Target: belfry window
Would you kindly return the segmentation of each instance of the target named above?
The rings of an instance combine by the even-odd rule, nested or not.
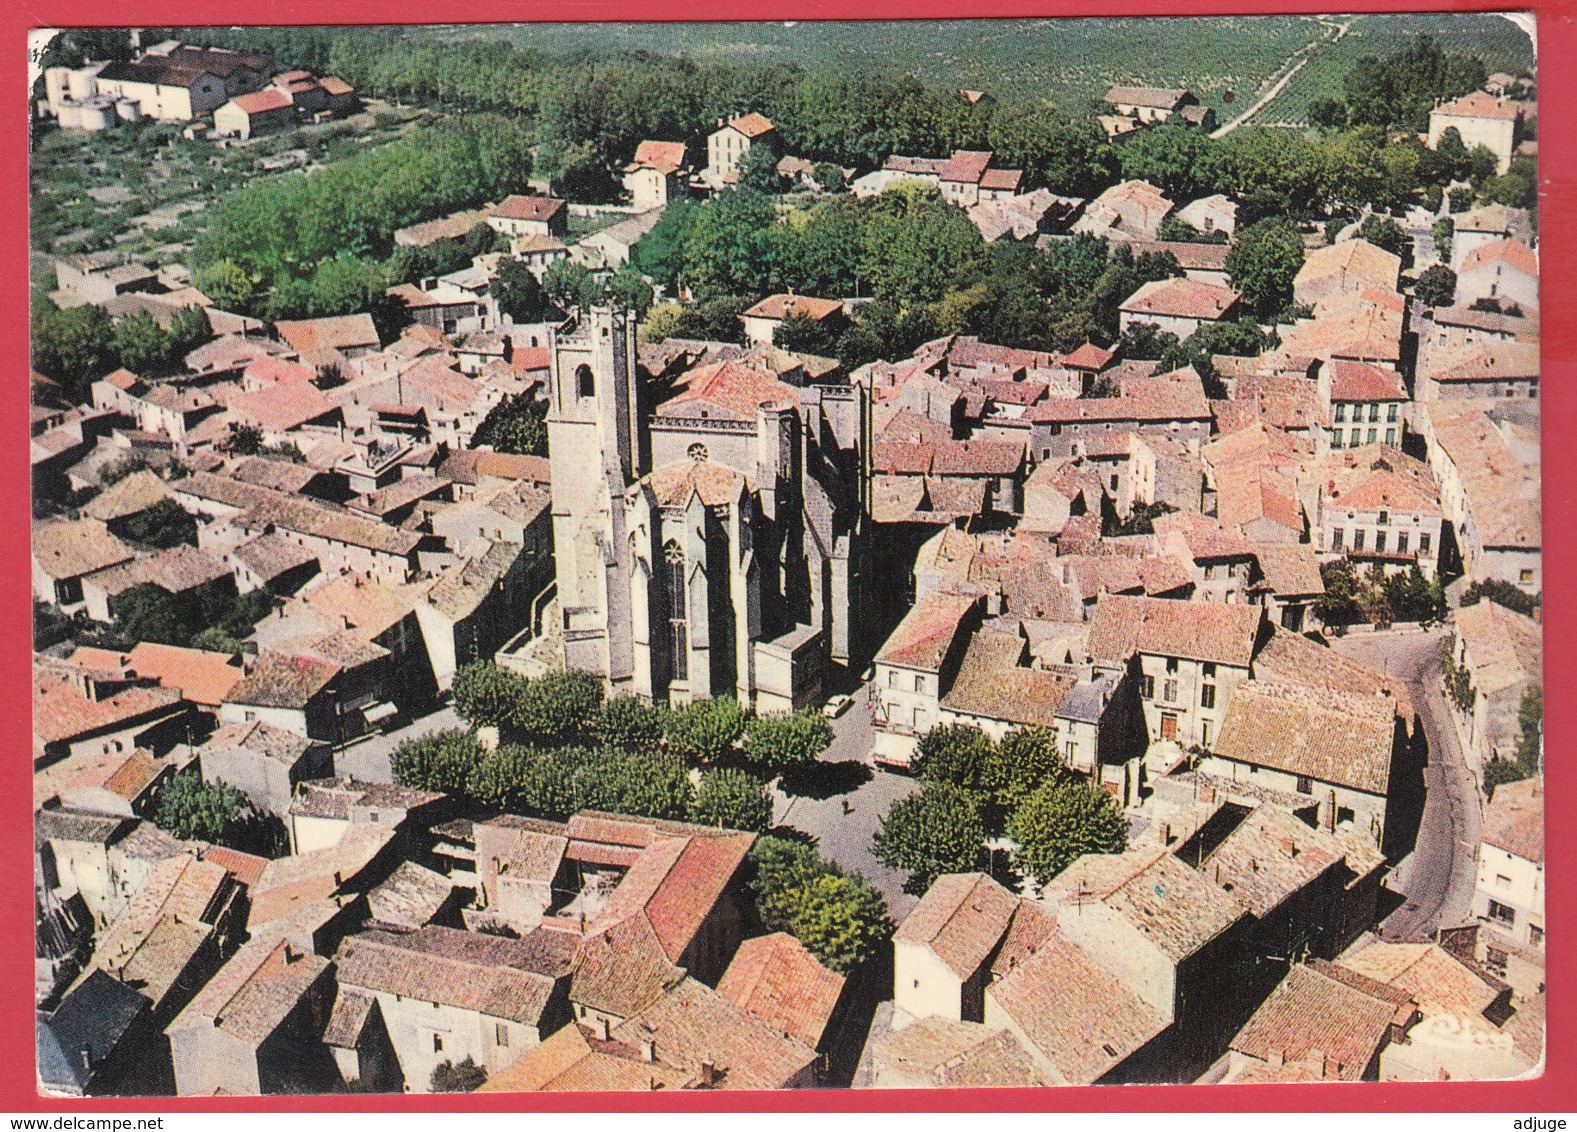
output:
[[[595,396],[595,380],[592,370],[588,365],[582,364],[576,369],[577,397],[582,398],[591,398]]]

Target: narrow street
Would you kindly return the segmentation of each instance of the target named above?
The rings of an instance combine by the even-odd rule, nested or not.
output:
[[[1405,681],[1428,740],[1429,759],[1425,774],[1426,799],[1416,844],[1387,880],[1386,886],[1405,900],[1382,925],[1382,935],[1388,939],[1422,939],[1439,927],[1454,927],[1470,918],[1476,875],[1476,861],[1481,815],[1478,785],[1467,765],[1439,683],[1439,663],[1446,630],[1438,629],[1425,633],[1393,633],[1356,635],[1335,639],[1332,646],[1344,654]]]

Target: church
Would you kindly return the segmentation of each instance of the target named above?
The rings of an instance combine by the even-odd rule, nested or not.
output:
[[[630,694],[675,705],[728,695],[759,712],[783,711],[819,703],[828,664],[858,667],[872,651],[857,615],[868,573],[871,410],[865,389],[852,384],[795,383],[737,350],[701,365],[642,365],[636,343],[634,317],[622,311],[594,308],[575,313],[551,333],[549,432],[557,586],[567,665],[602,676],[611,695]]]

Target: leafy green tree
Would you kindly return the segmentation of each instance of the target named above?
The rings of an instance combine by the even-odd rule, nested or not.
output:
[[[1044,783],[1062,781],[1072,775],[1058,747],[1058,736],[1054,729],[1039,727],[1024,727],[1008,732],[998,745],[998,755],[1001,765],[996,792],[996,803],[1005,810],[1010,811]]]
[[[1530,774],[1537,773],[1541,768],[1543,733],[1542,686],[1535,682],[1527,689],[1519,706],[1518,720],[1519,728],[1516,749],[1517,763]]]
[[[682,272],[685,264],[688,236],[699,206],[689,200],[680,200],[669,204],[653,229],[636,244],[632,252],[631,264],[643,274],[667,288],[672,289]]]
[[[754,871],[747,884],[759,920],[768,931],[792,931],[804,888],[817,877],[838,871],[822,859],[816,849],[805,842],[764,832],[757,839],[748,854]]]
[[[936,302],[944,295],[950,283],[964,271],[982,261],[986,252],[979,232],[960,210],[942,200],[929,185],[901,181],[876,197],[863,230],[864,250],[861,275],[870,281],[875,296],[892,302],[901,310],[911,306]]]
[[[263,447],[263,435],[260,429],[251,425],[231,421],[229,425],[228,448],[232,454],[240,456],[256,455]]]
[[[699,296],[711,297],[760,293],[761,282],[772,275],[773,226],[778,218],[770,198],[749,188],[739,188],[699,205],[688,218],[683,249],[683,266],[681,277]]]
[[[1089,120],[1065,118],[1030,105],[1010,105],[997,108],[990,118],[988,129],[989,145],[1004,166],[1024,169],[1028,178],[1058,194],[1091,198],[1117,181],[1119,157],[1095,123]]]
[[[546,418],[547,406],[528,392],[506,398],[493,407],[478,426],[472,437],[472,448],[488,447],[503,453],[544,456],[548,455]]]
[[[1135,133],[1119,147],[1123,179],[1145,180],[1159,188],[1171,198],[1191,199],[1214,187],[1211,142],[1204,132],[1178,122],[1169,122],[1159,127]]]
[[[1008,835],[1018,844],[1013,857],[1019,866],[1036,877],[1044,885],[1080,856],[1089,853],[1119,853],[1127,846],[1126,824],[1110,793],[1072,777],[1046,782],[1029,795],[1008,819]]]
[[[1321,565],[1321,571],[1324,593],[1315,601],[1315,611],[1325,625],[1345,625],[1354,623],[1361,619],[1358,605],[1359,585],[1354,573],[1351,560],[1343,558]]]
[[[1342,80],[1351,121],[1388,128],[1397,127],[1419,133],[1427,128],[1429,112],[1438,100],[1454,98],[1482,86],[1486,76],[1483,61],[1472,55],[1447,55],[1432,36],[1419,35],[1397,50],[1382,56],[1367,55],[1360,58]]]
[[[166,550],[180,544],[196,545],[196,521],[172,499],[163,499],[145,511],[122,520],[121,530],[125,537],[144,545]]]
[[[1439,256],[1443,262],[1434,266],[1445,267],[1445,262],[1450,258],[1454,236],[1454,222],[1451,217],[1447,216],[1436,221],[1432,227],[1432,238]],[[1455,277],[1453,273],[1452,279],[1454,284]]]
[[[683,338],[691,338],[732,343],[743,343],[743,326],[739,316],[754,303],[741,296],[719,295],[682,307],[669,336]]]
[[[277,830],[272,829],[267,817],[256,809],[241,790],[224,782],[206,783],[194,768],[188,768],[172,778],[159,794],[151,812],[154,824],[179,839],[205,841],[248,852],[271,856],[278,855]]]
[[[499,261],[496,277],[491,286],[492,293],[496,297],[501,315],[515,323],[526,324],[555,320],[560,317],[560,313],[546,291],[525,263],[513,257],[505,257]]]
[[[603,743],[611,747],[628,750],[654,750],[661,746],[664,736],[665,708],[631,695],[620,695],[604,701],[600,710],[596,730]]]
[[[227,258],[222,258],[202,267],[193,273],[192,285],[210,299],[222,310],[238,312],[248,312],[256,299],[256,287],[250,275],[235,261]]]
[[[715,699],[701,700],[670,711],[665,720],[665,736],[669,749],[684,759],[703,764],[713,762],[732,746],[744,731],[745,715],[736,700],[730,697],[720,697]]]
[[[912,767],[923,782],[950,783],[963,788],[980,797],[990,796],[1000,785],[1000,767],[996,745],[979,727],[961,724],[935,726],[919,739]]]
[[[740,187],[766,194],[774,194],[782,191],[783,184],[777,170],[778,156],[772,147],[758,143],[753,145],[741,162],[738,173]]]
[[[928,782],[917,792],[900,799],[887,811],[873,840],[873,852],[878,859],[896,869],[906,870],[910,875],[905,891],[922,893],[939,875],[973,870],[978,866],[986,835],[977,799],[968,791],[949,782]]]
[[[101,466],[98,473],[99,482],[107,488],[139,472],[148,470],[150,466],[145,457],[137,453],[132,453],[126,456],[108,462]]]
[[[553,263],[543,275],[542,288],[554,305],[566,311],[572,308],[588,308],[602,301],[602,292],[589,271],[582,265],[565,257]]]
[[[640,340],[645,343],[659,343],[674,335],[684,309],[676,302],[666,302],[652,307],[640,329]]]
[[[515,672],[502,668],[490,660],[478,660],[461,667],[456,673],[453,682],[453,699],[456,713],[471,726],[500,726],[514,719],[525,693],[527,681]]]
[[[395,782],[402,786],[462,796],[467,794],[470,777],[486,752],[473,733],[456,729],[436,731],[402,742],[390,758]]]
[[[699,824],[722,828],[758,832],[770,825],[772,813],[772,797],[765,784],[745,771],[728,768],[721,768],[705,772],[690,808],[690,820]]]
[[[1398,223],[1389,217],[1373,213],[1364,219],[1358,230],[1359,237],[1374,245],[1401,257],[1406,258],[1411,246],[1411,241]]]
[[[874,957],[891,936],[892,928],[885,901],[879,892],[861,878],[834,874],[824,874],[810,880],[801,891],[791,930],[801,943],[828,968],[847,975]]]
[[[458,1063],[444,1061],[435,1066],[430,1078],[430,1091],[434,1093],[467,1093],[474,1092],[486,1083],[488,1075],[485,1066],[477,1065],[469,1055]]]
[[[551,672],[526,682],[507,721],[509,726],[537,743],[560,744],[574,741],[594,728],[602,706],[603,690],[600,680],[588,673],[577,671]]]
[[[1180,344],[1176,334],[1170,331],[1161,331],[1157,324],[1148,322],[1132,322],[1122,336],[1122,351],[1125,357],[1136,360],[1153,360],[1160,359]],[[1113,386],[1113,392],[1103,395],[1120,396],[1120,390]]]
[[[46,298],[39,298],[32,306],[30,334],[32,368],[63,385],[74,400],[85,400],[92,382],[114,369],[119,362],[113,348],[114,327],[109,317],[100,307],[85,305],[61,311]]]
[[[772,713],[752,717],[745,725],[744,744],[747,757],[760,767],[778,771],[812,762],[831,745],[834,736],[831,724],[821,713],[813,711],[801,711],[789,713]]]
[[[1461,606],[1469,606],[1486,599],[1519,613],[1529,616],[1533,615],[1541,603],[1539,596],[1527,594],[1515,585],[1500,579],[1487,579],[1470,583],[1464,590],[1460,600]]]
[[[1447,194],[1451,213],[1459,213],[1469,210],[1473,205],[1475,197],[1474,189],[1467,187],[1457,187],[1449,190]]]
[[[689,815],[694,792],[684,763],[673,755],[651,752],[607,752],[594,755],[584,761],[576,771],[575,780],[578,796],[578,807],[671,820],[684,819]]]
[[[796,311],[788,315],[773,332],[773,344],[783,350],[819,356],[835,356],[839,346],[840,335],[803,312]]]
[[[1492,801],[1497,788],[1502,785],[1523,780],[1529,777],[1517,761],[1499,758],[1494,758],[1484,765],[1482,779],[1487,799]]]
[[[1234,287],[1241,292],[1248,307],[1262,317],[1268,317],[1286,308],[1293,301],[1292,283],[1304,260],[1303,242],[1296,229],[1286,220],[1264,219],[1239,232],[1226,260],[1226,266]]]
[[[655,297],[652,285],[637,271],[626,263],[609,280],[607,288],[609,299],[617,306],[634,312],[638,319],[644,317],[652,305]]]
[[[1310,123],[1323,129],[1338,130],[1345,129],[1348,124],[1348,109],[1345,103],[1339,99],[1325,98],[1311,102],[1307,113]]]

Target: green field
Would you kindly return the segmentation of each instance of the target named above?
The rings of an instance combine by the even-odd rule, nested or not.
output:
[[[517,45],[551,53],[638,51],[716,61],[785,63],[813,69],[913,74],[928,86],[985,89],[1005,101],[1044,101],[1078,113],[1113,84],[1184,86],[1221,112],[1227,90],[1241,107],[1280,70],[1290,55],[1325,34],[1326,16],[1271,16],[1122,19],[1103,18],[1020,21],[909,21],[671,24],[539,24],[434,29],[447,38],[502,38]],[[1302,109],[1309,100],[1339,91],[1342,76],[1360,54],[1386,52],[1417,31],[1435,34],[1446,50],[1481,54],[1489,70],[1519,71],[1533,63],[1528,37],[1503,17],[1487,14],[1361,15],[1340,45],[1322,45],[1273,106]]]

